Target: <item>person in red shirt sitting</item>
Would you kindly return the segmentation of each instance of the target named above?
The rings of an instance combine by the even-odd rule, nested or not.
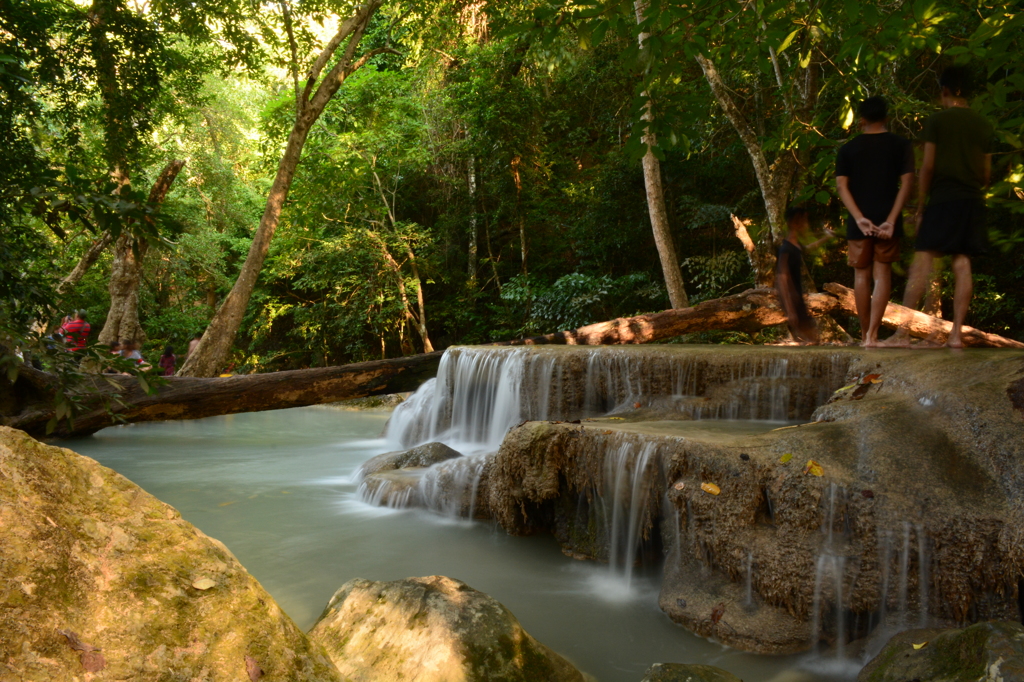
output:
[[[90,324],[86,320],[86,314],[82,309],[75,312],[75,318],[63,325],[64,334],[70,351],[78,351],[85,348],[91,328]]]

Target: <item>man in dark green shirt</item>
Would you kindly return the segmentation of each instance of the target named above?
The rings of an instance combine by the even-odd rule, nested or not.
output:
[[[951,254],[955,282],[953,326],[945,344],[952,348],[963,348],[961,332],[973,291],[970,257],[984,253],[987,246],[984,195],[984,187],[989,184],[991,164],[990,145],[993,134],[991,123],[969,108],[967,97],[970,93],[970,73],[963,67],[949,67],[940,76],[942,110],[926,120],[923,134],[924,148],[919,180],[919,194],[916,218],[918,233],[915,245],[915,255],[904,299],[904,306],[916,309],[932,275],[935,258]],[[888,345],[906,345],[907,332],[900,328]]]

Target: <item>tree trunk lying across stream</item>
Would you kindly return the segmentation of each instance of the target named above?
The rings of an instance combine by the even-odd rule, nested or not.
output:
[[[117,423],[191,419],[227,414],[289,408],[414,390],[426,380],[435,376],[442,352],[437,352],[399,358],[356,363],[341,366],[214,378],[173,377],[149,396],[131,376],[107,376],[94,382],[99,396],[91,408],[77,415],[71,426],[62,420],[54,436],[87,435]],[[706,301],[695,306],[588,325],[575,330],[494,344],[499,345],[528,345],[551,344],[588,345],[634,344],[662,340],[700,331],[721,330],[752,332],[785,322],[785,316],[772,289],[752,289],[736,295]],[[53,376],[25,366],[13,385],[0,377],[0,423],[39,436],[45,435],[46,425],[54,415],[53,396],[57,386]],[[910,334],[920,338],[947,327],[950,323],[891,304],[885,321],[911,319]],[[812,294],[805,297],[812,314],[820,317],[838,308],[847,309],[853,293],[839,285],[830,284],[825,287],[837,295]],[[995,347],[1024,347],[1022,343],[965,327],[964,340],[968,345]]]

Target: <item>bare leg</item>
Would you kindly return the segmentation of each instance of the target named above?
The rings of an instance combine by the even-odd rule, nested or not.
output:
[[[889,301],[891,293],[891,267],[889,263],[875,262],[873,271],[874,281],[874,289],[870,306],[870,321],[868,329],[864,337],[864,347],[874,347],[878,345],[878,334],[883,316]]]
[[[920,302],[928,282],[929,276],[932,271],[934,256],[933,252],[917,251],[912,263],[902,305],[911,309],[916,309]],[[879,345],[886,346],[905,347],[909,346],[909,332],[906,326],[900,325],[894,335]]]
[[[956,254],[952,260],[952,267],[955,277],[954,310],[953,326],[946,345],[952,348],[963,348],[961,329],[966,317],[973,292],[973,284],[970,257],[962,254]]]
[[[854,289],[856,309],[861,328],[862,341],[864,345],[868,345],[871,314],[871,267],[855,268]]]

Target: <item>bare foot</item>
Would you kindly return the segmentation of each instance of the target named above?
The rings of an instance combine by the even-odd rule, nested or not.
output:
[[[959,336],[954,337],[952,334],[947,341],[945,346],[951,349],[962,349],[965,347],[961,337]]]

